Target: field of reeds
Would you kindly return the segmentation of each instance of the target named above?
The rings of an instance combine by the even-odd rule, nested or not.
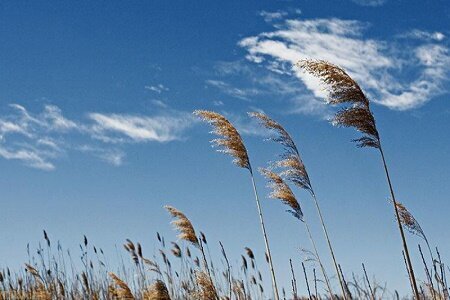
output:
[[[392,211],[396,221],[396,230],[399,234],[398,251],[403,254],[405,278],[409,278],[410,291],[409,295],[401,295],[395,290],[391,291],[369,279],[365,265],[361,264],[361,269],[346,273],[339,262],[340,253],[335,253],[333,246],[333,236],[329,235],[320,202],[295,142],[283,126],[263,113],[257,112],[248,113],[249,117],[257,120],[263,128],[267,129],[267,141],[280,144],[280,155],[264,168],[254,169],[242,138],[236,128],[222,115],[213,111],[197,110],[194,114],[211,125],[216,138],[210,142],[220,151],[231,156],[236,166],[247,170],[253,187],[257,218],[260,225],[260,235],[265,246],[265,255],[257,256],[253,250],[244,246],[239,266],[230,264],[237,259],[228,257],[226,248],[220,241],[220,237],[212,237],[213,243],[218,245],[221,253],[211,254],[208,239],[183,212],[172,206],[165,206],[174,228],[178,233],[176,241],[167,242],[158,232],[155,239],[159,253],[146,254],[139,242],[128,240],[123,243],[125,259],[111,266],[103,250],[90,243],[86,236],[80,245],[81,254],[80,261],[58,243],[54,244],[45,230],[42,244],[36,251],[28,248],[28,257],[22,270],[11,270],[6,267],[0,270],[0,299],[197,299],[201,300],[228,299],[244,300],[251,299],[404,299],[449,299],[449,291],[446,278],[448,268],[442,260],[438,248],[432,247],[418,222],[402,203],[397,201],[382,146],[381,139],[368,99],[358,84],[342,69],[325,61],[303,60],[295,66],[321,79],[329,92],[328,103],[339,108],[332,121],[334,126],[354,128],[362,135],[354,141],[358,147],[375,149],[380,154],[381,166],[385,173]],[[293,265],[292,258],[285,258],[290,265],[290,282],[279,282],[273,263],[269,240],[267,236],[263,208],[254,179],[254,172],[259,172],[266,178],[271,191],[269,197],[280,202],[305,231],[309,239],[309,248],[304,250],[310,264]],[[294,193],[294,189],[300,189],[308,192],[318,214],[305,217],[301,206]],[[418,251],[422,265],[412,265],[410,246],[407,241],[408,234],[418,235],[424,241]],[[314,236],[307,221],[312,218],[318,218],[322,228],[323,236]],[[328,253],[319,253],[316,243],[320,238],[325,240]],[[331,257],[332,268],[327,269],[322,257]],[[417,278],[418,268],[425,271],[426,278]],[[299,286],[308,293],[299,294]],[[269,274],[264,279],[262,274]]]

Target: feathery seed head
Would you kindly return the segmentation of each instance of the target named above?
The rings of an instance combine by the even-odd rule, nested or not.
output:
[[[299,204],[295,197],[295,196],[290,188],[279,175],[267,169],[260,168],[260,173],[267,178],[269,182],[269,187],[273,190],[269,195],[270,198],[281,200],[284,204],[289,206],[291,209],[287,211],[290,212],[293,216],[302,221],[303,221],[303,213]]]
[[[176,219],[177,220],[172,221],[173,226],[179,231],[178,239],[179,238],[185,240],[193,244],[194,246],[199,247],[199,241],[196,235],[195,229],[190,221],[182,212],[171,206],[165,206],[166,210],[170,213],[172,217]]]
[[[414,217],[406,208],[403,204],[397,201],[396,201],[395,205],[396,203],[397,210],[399,214],[401,223],[409,232],[418,236],[424,239],[425,240],[427,240],[425,234],[417,220]],[[391,199],[389,201],[393,202]]]
[[[369,101],[356,81],[353,80],[343,69],[328,62],[320,60],[312,60],[306,59],[298,62],[297,66],[309,73],[321,79],[328,87],[329,94],[328,101],[331,104],[348,104],[350,105],[337,112],[335,116],[332,120],[332,124],[336,126],[353,127],[363,133],[363,137],[353,140],[360,147],[369,147],[380,148],[379,134],[376,128],[375,120],[369,106]]]
[[[214,129],[213,133],[220,137],[211,141],[212,144],[220,148],[218,151],[231,155],[234,159],[233,162],[240,167],[245,168],[251,171],[251,168],[246,148],[241,137],[239,133],[233,125],[223,116],[215,112],[202,110],[197,110],[193,113],[198,116],[203,120],[207,122],[212,125]]]

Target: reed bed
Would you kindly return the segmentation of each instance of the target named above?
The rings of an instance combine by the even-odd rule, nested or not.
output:
[[[177,235],[169,243],[157,232],[155,242],[159,251],[155,253],[147,253],[140,243],[128,239],[124,241],[122,253],[125,257],[111,267],[103,250],[91,244],[85,235],[81,241],[79,259],[74,259],[70,251],[63,248],[60,243],[53,244],[47,232],[43,230],[43,240],[35,252],[27,248],[28,258],[20,271],[12,271],[6,266],[0,268],[0,299],[137,299],[172,300],[191,299],[196,300],[307,299],[311,300],[322,299],[401,299],[397,291],[390,291],[371,276],[369,268],[362,262],[361,269],[349,273],[344,272],[335,252],[315,190],[294,140],[282,125],[263,113],[249,113],[250,117],[255,118],[268,130],[268,139],[283,146],[278,159],[259,169],[271,191],[268,197],[281,202],[306,232],[311,248],[300,251],[298,257],[284,258],[290,267],[291,281],[280,283],[273,259],[266,227],[271,225],[264,220],[263,202],[260,198],[248,151],[240,134],[231,122],[217,112],[198,110],[193,113],[211,125],[217,138],[210,141],[221,152],[230,155],[237,166],[248,171],[254,195],[265,251],[259,254],[244,245],[240,257],[231,257],[227,254],[226,247],[216,236],[212,245],[204,233],[195,228],[195,223],[182,211],[172,206],[165,206]],[[400,235],[402,248],[397,254],[405,265],[405,273],[411,287],[411,295],[408,299],[424,299],[443,300],[450,299],[447,278],[448,267],[442,260],[438,249],[432,247],[423,229],[405,205],[396,200],[394,191],[380,137],[368,99],[359,85],[341,68],[325,61],[303,60],[296,66],[321,79],[329,92],[328,103],[341,107],[332,120],[333,125],[356,128],[363,136],[354,140],[358,146],[378,149],[391,197],[389,202],[392,206]],[[293,188],[307,191],[316,209],[328,249],[328,254],[320,253],[305,214]],[[423,239],[427,252],[425,256],[419,243],[417,252],[426,278],[417,278],[417,266],[412,265],[410,245],[406,241],[406,231]],[[329,255],[334,270],[326,270],[324,261]],[[269,274],[270,278],[264,278],[262,274]]]

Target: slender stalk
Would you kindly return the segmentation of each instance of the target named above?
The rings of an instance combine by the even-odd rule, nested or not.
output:
[[[289,259],[291,272],[292,276],[292,287],[294,299],[297,300],[297,284],[295,274],[292,263],[292,259]]]
[[[308,280],[306,271],[304,263],[302,261],[302,266],[305,279],[307,289],[309,297],[309,300],[312,300],[312,298],[311,294]]]
[[[220,246],[222,251],[222,253],[226,262],[227,267],[227,271],[228,275],[227,277],[229,290],[229,299],[231,300],[232,298],[232,286],[231,273],[231,269],[229,261],[222,243],[219,241]]]
[[[411,288],[413,291],[413,286],[412,284],[410,272],[408,267],[404,251],[402,249],[402,254],[405,266],[408,273],[408,277],[410,282]]]
[[[338,279],[340,284],[341,289],[343,294],[344,300],[347,300],[347,294],[345,290],[343,282],[339,269],[337,262],[331,242],[328,233],[322,214],[318,201],[315,194],[313,190],[311,190],[312,197],[320,219],[322,228],[326,238],[328,247],[330,251]]]
[[[430,287],[432,296],[433,299],[436,300],[435,290],[434,288],[433,281],[431,276],[427,265],[421,248],[420,243],[418,246],[419,252],[421,256],[427,278],[429,282]]]
[[[313,247],[314,253],[318,261],[322,272],[324,277],[325,282],[327,286],[327,288],[330,294],[331,299],[335,299],[334,294],[331,288],[331,286],[327,275],[324,267],[318,253],[316,245],[312,237],[312,235],[308,224],[305,220],[304,223],[308,233],[308,236],[310,240]]]
[[[383,164],[391,195],[397,221],[400,233],[402,239],[403,247],[408,269],[413,290],[415,297],[418,300],[420,299],[419,292],[417,285],[413,268],[411,261],[407,244],[406,239],[398,210],[394,192],[386,162],[382,148],[380,143],[379,149],[381,156]]]
[[[264,223],[262,210],[259,199],[253,174],[252,170],[250,169],[251,180],[254,192],[256,203],[257,208],[259,216],[260,222],[261,227],[264,239],[267,257],[268,257],[269,265],[271,273],[273,290],[275,298],[275,300],[280,300],[278,290],[272,259],[272,258],[268,241],[268,239],[265,227],[265,223]]]
[[[370,283],[365,267],[364,263],[362,263],[362,266],[365,278],[368,285],[369,290],[371,295],[371,300],[375,300],[375,295]]]

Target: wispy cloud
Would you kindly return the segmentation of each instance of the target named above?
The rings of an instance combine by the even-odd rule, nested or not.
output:
[[[52,105],[45,105],[41,113],[32,113],[23,106],[16,104],[10,104],[12,111],[0,116],[0,157],[9,160],[17,160],[30,167],[48,171],[55,169],[55,162],[63,156],[67,156],[74,151],[90,154],[116,167],[122,164],[125,157],[124,144],[129,143],[160,142],[168,142],[183,139],[183,133],[193,122],[191,114],[174,111],[167,109],[164,114],[149,116],[142,115],[90,113],[87,118],[81,118],[77,121],[66,118],[59,107]]]
[[[46,158],[41,155],[38,151],[32,151],[24,149],[8,149],[0,145],[0,156],[8,160],[18,160],[24,162],[28,166],[39,169],[44,170],[52,170],[55,168],[54,164],[46,160]]]
[[[313,92],[315,97],[325,97],[325,92],[323,87],[317,79],[297,69],[291,67],[298,61],[305,58],[324,59],[343,67],[363,86],[375,102],[393,109],[402,110],[410,109],[422,105],[434,97],[446,92],[444,84],[450,69],[450,57],[446,46],[434,43],[425,42],[420,45],[411,46],[407,43],[401,47],[409,51],[397,51],[399,45],[397,41],[384,41],[366,38],[364,34],[369,24],[353,20],[333,19],[286,20],[283,25],[277,25],[274,31],[262,33],[258,35],[244,38],[238,44],[247,51],[247,60],[265,67],[275,73],[292,75],[301,80],[309,90]],[[309,105],[315,102],[305,101]],[[413,73],[415,78],[410,79]]]
[[[191,114],[186,114],[159,116],[152,117],[144,116],[109,114],[92,113],[88,115],[95,123],[90,127],[90,131],[93,136],[105,142],[124,142],[128,141],[137,142],[151,141],[162,142],[167,142],[181,139],[181,132],[191,125],[192,119]]]
[[[155,85],[149,85],[145,86],[145,90],[146,89],[156,93],[161,94],[162,92],[169,91],[169,88],[168,88],[162,84],[159,84]]]
[[[289,14],[285,11],[277,11],[273,12],[265,11],[264,10],[260,12],[259,15],[263,17],[266,22],[270,22],[272,21],[281,19],[287,16]]]
[[[229,95],[229,96],[243,100],[248,100],[252,97],[259,94],[261,92],[257,89],[253,88],[238,88],[231,85],[230,84],[220,80],[207,80],[206,83],[210,86],[214,87],[218,89],[224,93]]]
[[[352,2],[356,3],[356,4],[364,6],[368,6],[375,7],[380,6],[386,3],[388,1],[386,0],[352,0]]]
[[[435,32],[431,32],[415,29],[408,32],[399,35],[398,37],[402,38],[406,38],[417,39],[427,41],[434,41],[439,42],[443,41],[446,37],[444,33],[436,31]]]

